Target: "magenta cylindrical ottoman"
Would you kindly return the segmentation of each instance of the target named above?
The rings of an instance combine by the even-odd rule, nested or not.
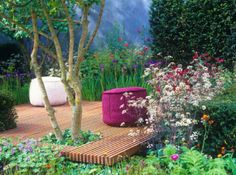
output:
[[[132,98],[132,100],[142,97],[143,98],[145,98],[147,94],[146,89],[141,87],[128,87],[126,88],[118,88],[106,91],[103,92],[102,99],[102,100],[103,122],[109,125],[114,126],[119,126],[123,125],[128,126],[134,126],[140,118],[146,119],[146,109],[135,109],[134,107],[130,107],[127,105],[129,100]],[[124,96],[125,91],[126,92],[133,95],[129,95],[129,97],[124,97]],[[125,112],[124,114],[124,110],[127,110],[126,114]],[[123,110],[123,114],[122,113]]]

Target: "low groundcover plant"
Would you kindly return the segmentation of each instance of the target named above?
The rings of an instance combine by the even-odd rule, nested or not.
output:
[[[71,131],[70,129],[66,129],[63,134],[63,140],[61,141],[57,140],[55,135],[56,134],[50,133],[42,138],[42,142],[47,143],[63,145],[78,146],[89,142],[98,140],[102,137],[100,133],[94,133],[91,131],[80,131],[81,135],[81,136],[78,140],[74,141],[73,140],[71,136]]]
[[[9,175],[17,175],[19,174],[24,175],[39,174],[46,175],[75,175],[79,174],[84,175],[108,175],[112,174],[127,175],[164,175],[168,174],[179,175],[197,174],[212,175],[222,175],[235,174],[236,170],[236,160],[232,158],[230,154],[225,155],[220,158],[213,159],[193,149],[189,149],[186,147],[178,147],[171,145],[167,145],[157,151],[150,151],[145,157],[139,156],[135,156],[128,160],[125,160],[111,167],[99,165],[95,165],[71,162],[62,156],[60,153],[61,148],[53,146],[42,146],[41,142],[31,139],[25,140],[14,146],[12,141],[8,139],[0,138],[0,151],[1,173]]]

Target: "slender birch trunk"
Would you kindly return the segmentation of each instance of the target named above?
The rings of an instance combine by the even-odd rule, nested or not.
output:
[[[56,137],[58,140],[62,140],[63,138],[61,130],[57,122],[55,115],[55,111],[50,104],[47,94],[46,89],[43,82],[41,74],[40,67],[37,61],[37,56],[39,44],[39,39],[37,25],[37,17],[35,13],[33,11],[32,14],[33,31],[34,35],[33,43],[33,49],[31,55],[31,64],[33,68],[39,85],[43,98],[44,106],[46,109],[48,113],[48,115],[50,119],[51,124],[54,130]]]

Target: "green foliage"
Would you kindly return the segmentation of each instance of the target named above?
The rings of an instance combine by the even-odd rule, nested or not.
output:
[[[123,169],[126,169],[127,175],[144,175],[142,174],[151,175],[164,175],[168,174],[173,175],[197,175],[201,174],[206,175],[212,175],[216,174],[220,175],[233,174],[234,169],[235,165],[235,160],[229,154],[223,158],[219,158],[213,159],[207,157],[201,153],[193,149],[189,149],[185,147],[182,147],[178,149],[171,145],[169,145],[161,150],[159,150],[157,155],[152,153],[146,157],[134,157],[130,160],[124,164],[121,163]],[[172,160],[169,154],[172,150],[174,154],[179,152],[179,159],[175,160]]]
[[[176,147],[172,145],[168,145],[164,148],[166,149],[163,149],[163,155],[169,158],[171,158],[169,157],[177,152],[177,151]]]
[[[228,88],[221,94],[215,97],[213,100],[205,102],[203,105],[205,105],[207,110],[203,112],[209,115],[210,119],[214,121],[209,127],[208,135],[206,139],[205,147],[204,148],[204,152],[212,155],[215,156],[218,154],[224,154],[227,152],[234,152],[234,157],[235,155],[235,151],[234,151],[236,143],[236,84],[234,84],[229,88]],[[204,133],[202,124],[199,124],[197,129],[201,134],[200,138],[199,143],[202,144],[203,138]],[[198,115],[198,116],[202,116],[202,111],[200,111]],[[223,150],[221,149],[224,148]]]
[[[181,161],[182,161],[184,167],[188,169],[189,169],[190,174],[196,174],[194,175],[201,174],[204,172],[204,166],[205,168],[207,161],[206,163],[206,158],[199,152],[195,150],[189,150],[185,152],[184,152],[181,157]]]
[[[92,6],[93,4],[97,4],[102,0],[81,0],[83,1],[79,1],[77,2],[82,9],[84,6]]]
[[[109,89],[121,87],[135,86],[139,86],[143,87],[148,88],[147,85],[142,77],[143,72],[145,67],[145,63],[147,63],[150,58],[150,52],[147,47],[133,48],[129,46],[125,46],[118,41],[116,42],[119,43],[119,47],[115,46],[109,49],[105,49],[101,51],[94,52],[94,53],[87,56],[87,57],[81,65],[82,89],[83,99],[90,100],[100,100],[102,92]]]
[[[75,141],[72,139],[71,135],[71,131],[70,129],[66,129],[63,134],[63,139],[62,141],[58,141],[56,138],[55,134],[51,133],[43,137],[42,140],[43,142],[48,143],[63,145],[75,146],[79,146],[89,142],[95,141],[100,139],[101,137],[101,135],[100,134],[96,134],[90,131],[80,131],[80,133],[82,137]]]
[[[5,1],[0,4],[0,12],[5,15],[8,19],[1,17],[0,24],[0,30],[5,34],[10,37],[14,39],[19,40],[26,38],[31,38],[32,24],[30,21],[31,17],[31,12],[32,8],[36,12],[38,17],[40,17],[40,31],[48,33],[49,29],[46,23],[44,13],[43,15],[42,6],[45,6],[48,11],[51,19],[60,19],[58,20],[53,20],[52,24],[53,24],[55,30],[59,30],[59,33],[64,32],[68,32],[68,26],[65,15],[63,12],[63,8],[61,5],[61,0],[45,0],[41,1],[33,0],[32,1],[24,0],[19,1],[17,0],[13,0],[9,1]],[[73,18],[76,15],[75,6],[79,7],[82,9],[86,8],[90,8],[92,5],[100,3],[101,0],[84,0],[80,1],[74,0],[70,0],[72,1],[67,1],[66,5],[68,6],[70,14]],[[14,23],[17,23],[18,25],[13,24],[9,19],[14,20]],[[25,29],[21,28],[24,27]]]
[[[15,21],[18,25],[13,24],[12,22],[7,19],[3,18],[0,21],[0,28],[3,33],[10,37],[14,39],[19,40],[26,38],[30,38],[31,33],[29,33],[22,28],[22,26],[28,30],[32,30],[32,26],[30,22],[31,16],[31,9],[33,8],[39,16],[43,17],[43,13],[41,8],[40,7],[40,2],[35,0],[31,1],[23,0],[20,2],[17,0],[12,0],[11,2],[7,1],[2,2],[0,6],[0,11],[9,18]],[[58,19],[63,15],[60,12],[62,7],[59,6],[61,1],[57,0],[56,1],[52,0],[54,1],[44,1],[45,4],[49,10],[50,15]],[[66,28],[67,24],[65,22],[55,21],[54,20],[54,25],[56,29],[62,28]],[[45,32],[49,31],[44,19],[41,20],[41,25],[40,29]]]
[[[17,116],[16,112],[14,108],[14,99],[10,93],[5,91],[0,91],[0,131],[2,131],[14,128],[16,127],[16,122]]]
[[[29,73],[29,66],[26,64],[24,64],[25,62],[20,54],[11,54],[9,58],[8,59],[4,61],[0,61],[0,75],[9,74],[22,74]]]
[[[0,88],[1,90],[11,92],[11,94],[14,98],[15,101],[13,102],[17,105],[18,104],[22,104],[29,103],[29,85],[30,75],[26,74],[8,74],[0,76]]]
[[[38,174],[53,175],[60,175],[62,174],[75,175],[79,174],[84,175],[108,175],[112,174],[127,175],[164,175],[168,174],[173,175],[197,175],[201,174],[206,175],[235,175],[236,161],[229,155],[227,155],[222,158],[212,159],[208,158],[204,155],[197,151],[183,147],[178,149],[172,145],[163,148],[159,153],[162,152],[161,154],[156,154],[153,152],[145,157],[138,156],[134,156],[129,159],[125,160],[110,167],[108,166],[78,163],[72,163],[60,155],[60,150],[58,147],[48,146],[42,146],[41,143],[31,139],[23,141],[14,146],[11,140],[7,139],[0,139],[0,162],[4,164],[4,174],[15,175],[21,174],[22,175]],[[181,157],[177,160],[171,160],[169,153],[174,150]]]
[[[175,61],[182,63],[188,62],[192,55],[193,50],[198,51],[201,53],[206,53],[206,52],[215,57],[222,57],[226,59],[227,63],[232,63],[232,60],[235,60],[235,51],[236,43],[235,34],[236,30],[235,9],[235,1],[233,0],[226,1],[212,0],[207,1],[205,0],[192,0],[184,1],[174,0],[170,1],[166,0],[152,0],[152,4],[150,12],[150,18],[151,32],[153,39],[153,49],[156,53],[161,52],[165,55],[170,55],[174,57]]]
[[[0,53],[2,53],[0,57],[0,89],[5,91],[9,91],[14,98],[15,100],[15,104],[29,103],[29,96],[28,98],[29,90],[29,83],[31,76],[29,72],[29,66],[26,62],[26,60],[22,55],[21,51],[18,45],[14,44],[3,44],[5,45],[0,45]]]
[[[73,163],[66,161],[66,159],[60,155],[60,149],[56,148],[52,146],[39,146],[40,143],[36,141],[31,139],[23,141],[18,144],[14,146],[12,141],[8,139],[0,139],[0,146],[1,152],[0,157],[0,161],[4,166],[4,174],[20,175],[41,174],[46,174],[51,175],[58,174],[63,174],[63,172],[67,172],[69,174],[74,174],[78,173],[75,168],[77,165]]]

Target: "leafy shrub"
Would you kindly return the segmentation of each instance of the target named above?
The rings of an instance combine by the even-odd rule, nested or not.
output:
[[[206,126],[207,132],[207,136],[205,141],[205,145],[203,149],[204,152],[210,154],[214,156],[218,155],[219,156],[223,155],[228,152],[234,152],[234,157],[235,155],[236,135],[236,84],[235,84],[230,87],[231,88],[226,89],[223,93],[217,96],[210,101],[205,102],[203,105],[205,105],[206,109],[204,113],[209,115],[208,126]],[[201,124],[198,125],[198,130],[201,134],[199,138],[199,144],[203,144],[204,134],[204,126]],[[200,111],[198,116],[202,116],[202,112]],[[211,122],[209,124],[209,121],[213,121]]]
[[[14,108],[14,99],[9,92],[4,91],[0,91],[0,131],[5,131],[3,130],[11,129],[16,127],[16,122],[17,116],[16,112]]]
[[[214,0],[205,1],[207,0],[192,0],[184,1],[174,0],[170,1],[164,0],[152,0],[152,4],[150,12],[150,18],[151,32],[153,39],[153,48],[156,53],[161,52],[165,55],[172,55],[177,62],[186,63],[192,54],[193,50],[203,53],[207,52],[214,57],[221,57],[226,58],[228,63],[231,63],[233,58],[235,61],[235,53],[236,41],[235,34],[236,30],[235,5],[235,0],[222,1]]]
[[[96,134],[90,131],[80,131],[80,133],[82,137],[76,141],[73,141],[72,137],[71,136],[71,131],[70,129],[66,129],[63,134],[63,139],[62,141],[58,141],[58,140],[55,135],[56,134],[50,133],[42,138],[42,141],[46,143],[58,144],[62,145],[79,146],[89,142],[98,140],[102,137],[101,136],[100,134]]]
[[[235,173],[236,164],[236,160],[231,157],[231,155],[227,155],[221,158],[211,159],[206,156],[198,151],[193,149],[189,149],[185,147],[181,147],[177,149],[174,145],[168,145],[156,153],[152,152],[146,157],[132,157],[130,161],[121,163],[121,168],[116,171],[112,171],[114,174],[118,172],[119,175],[122,171],[127,172],[122,174],[135,175],[164,175],[168,174],[173,175],[197,175],[201,174],[208,175],[224,175],[231,174]]]
[[[19,46],[16,44],[0,44],[0,51],[1,55],[0,60],[0,76],[1,74],[12,73],[18,73],[16,72],[24,73],[29,72],[30,68],[28,61],[25,57],[24,59],[23,53]]]
[[[52,146],[40,146],[40,143],[35,140],[29,139],[21,142],[15,146],[14,146],[12,141],[8,139],[0,139],[0,161],[4,167],[4,174],[19,174],[23,175],[36,174],[48,174],[52,175],[57,174],[63,174],[63,172],[67,172],[69,174],[78,174],[76,169],[77,165],[73,163],[68,161],[60,155],[60,149],[56,148]]]

